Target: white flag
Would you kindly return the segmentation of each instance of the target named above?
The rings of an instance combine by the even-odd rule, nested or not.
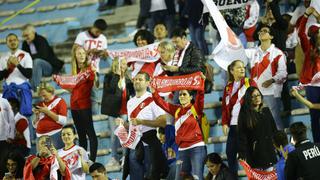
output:
[[[320,15],[320,0],[312,0],[310,6],[315,8],[315,9]]]
[[[212,0],[202,0],[203,4],[208,8],[209,12],[213,19],[215,23],[221,37],[221,41],[220,42],[213,51],[212,54],[213,58],[218,65],[226,71],[228,66],[232,61],[237,60],[242,60],[246,66],[248,61],[244,48],[239,39],[236,35],[230,28],[221,14],[217,7]]]

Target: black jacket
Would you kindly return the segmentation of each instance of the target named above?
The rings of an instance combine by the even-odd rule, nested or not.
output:
[[[246,117],[249,115],[242,112],[239,113],[238,124],[238,128],[239,146],[238,144],[239,157],[245,159],[250,166],[254,168],[266,168],[270,167],[277,162],[275,150],[273,145],[272,138],[277,129],[271,112],[268,107],[263,107],[260,112],[256,112],[256,116],[258,120],[256,126],[252,129],[247,127],[246,122]]]
[[[39,35],[36,32],[34,41],[33,42],[37,51],[37,53],[35,54],[31,54],[31,51],[29,46],[27,42],[23,40],[22,49],[30,54],[33,60],[37,58],[43,59],[44,60],[50,63],[53,68],[53,72],[54,74],[59,72],[61,69],[64,63],[64,62],[60,60],[56,57],[52,48],[49,44],[48,42],[43,36]]]
[[[225,166],[227,165],[221,164],[220,169],[214,180],[235,180],[237,179],[234,174]],[[206,180],[212,180],[213,176],[210,172],[209,172],[205,179]]]
[[[296,149],[290,153],[289,153],[285,168],[285,175],[286,179],[291,180],[301,179],[306,180],[315,180],[320,179],[320,145],[312,143],[308,140],[304,140],[306,141],[299,142],[295,145]]]
[[[179,68],[178,72],[172,73],[168,72],[166,73],[170,76],[174,75],[174,76],[178,75],[182,75],[189,74],[200,71],[204,73],[205,75],[205,68],[204,63],[205,65],[205,61],[204,57],[199,49],[191,42],[188,48],[186,49],[185,54],[183,58],[181,66]]]
[[[118,87],[118,83],[120,78],[120,76],[111,72],[105,75],[104,80],[103,93],[101,107],[101,113],[106,115],[115,117],[119,117],[119,113],[121,108],[122,102],[122,90]],[[131,83],[130,79],[126,79],[126,86],[127,102],[129,99],[131,94],[132,97],[134,95],[134,91],[132,81]]]
[[[272,40],[272,43],[275,44],[276,47],[283,51],[287,50],[286,49],[286,43],[287,35],[288,23],[282,16],[280,12],[279,2],[275,1],[274,1],[269,4],[269,5],[273,15],[275,19],[275,21],[271,26],[274,32],[274,36]],[[257,28],[254,34],[254,38],[255,40],[259,40],[258,33],[261,29],[263,25],[261,22],[259,24],[258,22]]]

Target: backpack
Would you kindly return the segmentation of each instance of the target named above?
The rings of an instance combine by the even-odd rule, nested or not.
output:
[[[212,65],[208,63],[205,63],[205,68],[206,72],[205,70],[206,73],[204,74],[206,78],[205,81],[205,88],[204,90],[206,94],[211,93],[213,86],[214,69]]]
[[[205,113],[203,111],[203,114],[200,121],[199,121],[197,112],[196,111],[196,110],[192,104],[191,109],[191,111],[194,117],[197,121],[202,133],[203,139],[203,141],[207,144],[208,142],[210,130],[210,126],[209,122]],[[179,113],[181,109],[180,107],[176,110],[175,115],[175,119],[177,118]]]

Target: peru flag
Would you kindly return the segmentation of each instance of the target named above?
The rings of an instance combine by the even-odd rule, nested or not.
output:
[[[221,14],[214,2],[211,0],[202,0],[203,3],[207,8],[214,21],[217,28],[219,32],[221,37],[221,41],[220,42],[213,51],[212,54],[213,58],[218,65],[226,71],[228,66],[232,61],[237,60],[242,60],[246,66],[248,61],[244,48],[240,41],[236,35],[230,28],[227,24],[224,18]]]

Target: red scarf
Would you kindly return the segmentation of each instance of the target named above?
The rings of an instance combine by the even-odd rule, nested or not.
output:
[[[151,85],[156,91],[161,92],[170,92],[180,90],[203,90],[204,88],[204,81],[201,77],[201,72],[196,72],[196,73],[185,75],[179,76],[175,76],[163,77],[165,76],[156,77],[153,79]]]
[[[23,174],[25,180],[43,180],[47,177],[49,177],[51,173],[50,173],[52,169],[55,162],[55,156],[51,156],[47,158],[42,158],[41,156],[38,166],[42,166],[41,170],[39,172],[35,173],[34,173],[32,169],[31,162],[36,156],[34,155],[32,155],[27,158],[24,169]],[[65,176],[61,176],[63,177],[63,180],[71,180],[71,173],[68,168],[67,165],[65,171]],[[50,177],[50,180],[57,180],[56,178]]]

